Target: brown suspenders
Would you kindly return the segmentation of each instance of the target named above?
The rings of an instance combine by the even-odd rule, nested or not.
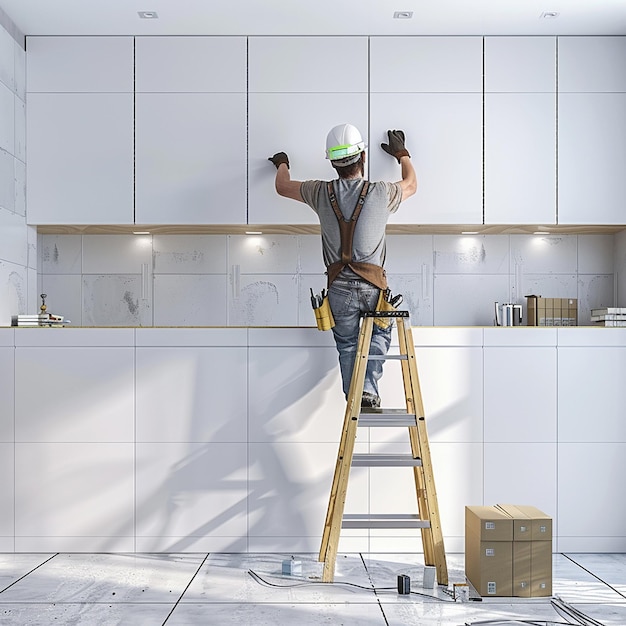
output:
[[[340,230],[341,244],[341,260],[330,265],[327,270],[329,287],[344,267],[348,266],[357,274],[380,289],[387,289],[387,284],[384,268],[374,264],[352,261],[352,254],[353,237],[357,221],[363,207],[370,183],[365,180],[352,214],[349,219],[345,219],[339,207],[334,190],[332,181],[328,181],[327,187],[330,203],[337,219]]]

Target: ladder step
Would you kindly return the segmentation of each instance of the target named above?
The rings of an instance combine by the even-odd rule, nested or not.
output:
[[[365,409],[360,412],[358,426],[361,427],[409,427],[417,425],[416,414],[408,414],[405,409]]]
[[[409,454],[353,454],[352,459],[352,466],[367,467],[393,467],[397,466],[408,467],[422,466],[422,462],[420,458],[415,458]]]
[[[430,528],[430,522],[427,520],[423,520],[416,514],[344,514],[342,522],[342,528],[357,528],[361,529],[366,528]]]
[[[390,360],[408,360],[408,354],[401,354],[373,355],[368,355],[368,360],[383,360],[381,361]]]

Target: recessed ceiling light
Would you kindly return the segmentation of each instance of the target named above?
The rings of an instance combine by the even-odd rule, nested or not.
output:
[[[139,11],[138,14],[141,19],[158,19],[158,15],[156,12],[152,11]]]
[[[543,12],[540,16],[540,18],[549,19],[554,19],[558,17],[559,16],[559,12],[551,11],[547,11],[549,12]]]
[[[393,15],[394,20],[395,19],[411,19],[413,15],[413,11],[395,11]]]

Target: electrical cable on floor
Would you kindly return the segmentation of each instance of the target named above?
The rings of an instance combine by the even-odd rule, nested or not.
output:
[[[266,580],[252,570],[248,570],[248,573],[254,580],[263,585],[275,588],[292,588],[310,586],[346,586],[353,587],[364,590],[376,592],[381,591],[397,591],[397,587],[368,587],[349,582],[337,581],[329,583],[318,581],[306,581],[287,584],[278,584]],[[450,600],[418,592],[411,591],[411,594],[423,596],[429,599],[444,602],[450,602]]]
[[[552,599],[551,603],[556,612],[562,615],[564,613],[566,617],[576,620],[577,625],[586,626],[604,626],[602,623],[588,616],[565,601],[558,596]]]

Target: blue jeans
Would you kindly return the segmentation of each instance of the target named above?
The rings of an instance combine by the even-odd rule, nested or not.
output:
[[[331,285],[328,292],[329,302],[335,322],[333,333],[339,355],[339,361],[344,394],[348,396],[354,366],[359,334],[361,313],[375,310],[378,301],[380,290],[364,280],[337,278]],[[392,325],[383,330],[374,323],[370,350],[370,354],[381,355],[387,354],[390,345]],[[383,372],[383,360],[369,360],[367,366],[364,385],[364,392],[378,395],[378,381],[381,377]]]

